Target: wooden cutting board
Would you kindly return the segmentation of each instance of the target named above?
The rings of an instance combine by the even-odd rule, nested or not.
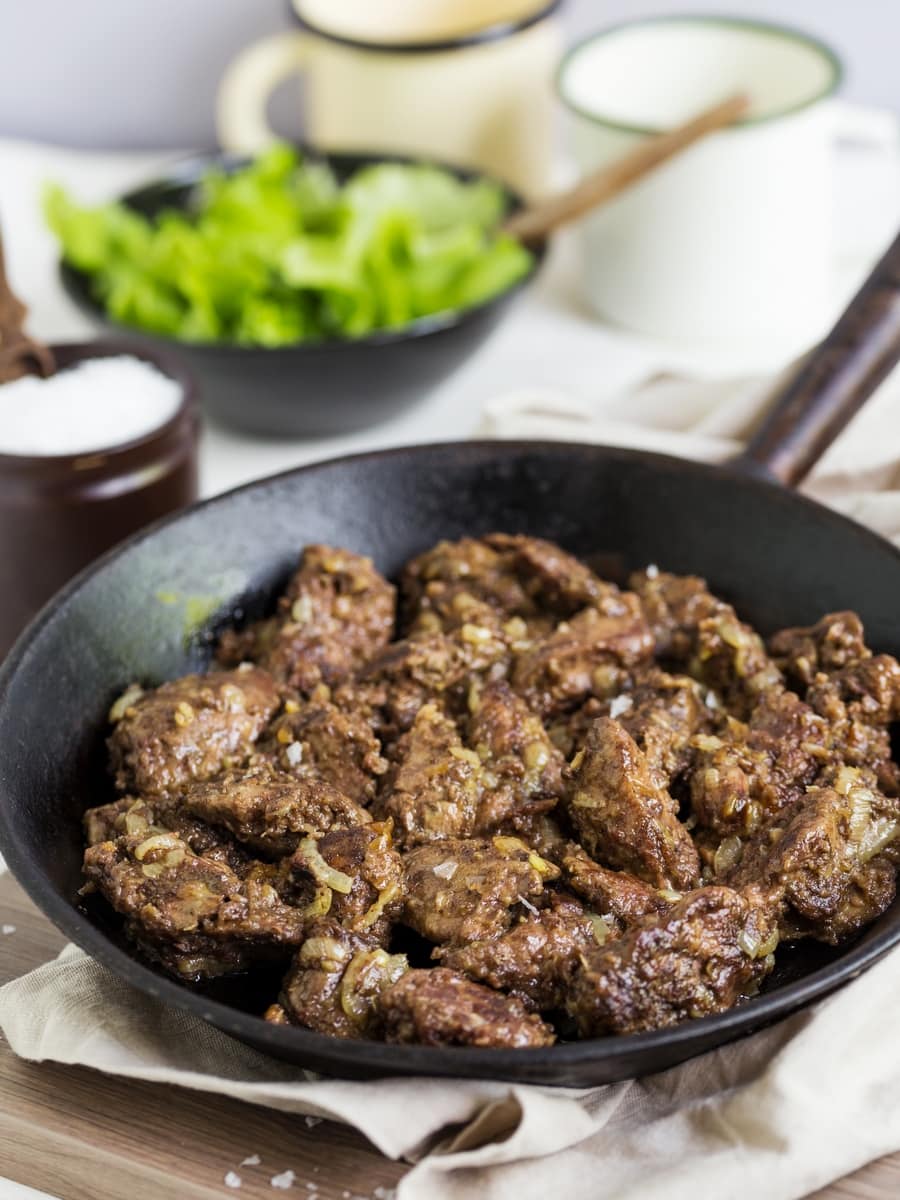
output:
[[[382,1200],[408,1169],[381,1156],[362,1136],[337,1123],[322,1122],[309,1129],[303,1117],[172,1087],[117,1079],[87,1069],[19,1061],[0,1036],[0,1175],[68,1200],[204,1200],[229,1196],[258,1200],[284,1194],[300,1200]],[[65,941],[8,875],[0,876],[0,926],[15,926],[15,933],[0,934],[0,985],[52,958]],[[815,1200],[895,1200],[900,1194],[900,1157],[899,1153],[871,1165],[816,1194]],[[283,1193],[272,1186],[271,1178],[288,1170],[294,1171],[293,1187]],[[224,1176],[231,1170],[241,1177],[240,1190],[227,1187]],[[260,1165],[239,1166],[241,1159],[256,1154]]]

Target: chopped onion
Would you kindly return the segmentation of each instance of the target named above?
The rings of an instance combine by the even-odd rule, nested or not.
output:
[[[134,857],[141,862],[152,850],[163,849],[170,851],[176,849],[182,849],[182,843],[175,833],[168,832],[153,835],[140,843],[134,850]]]
[[[835,791],[842,795],[847,796],[852,788],[857,784],[859,777],[859,770],[843,764],[839,769],[836,775],[832,785]]]
[[[476,645],[485,643],[491,640],[493,636],[492,632],[489,628],[468,623],[464,623],[461,629],[460,634],[462,640],[470,644]]]
[[[540,876],[555,878],[559,873],[558,868],[534,852],[530,852],[528,856],[528,863]]]
[[[293,604],[291,610],[291,619],[301,625],[307,624],[312,619],[313,613],[313,609],[312,598],[308,595],[301,595]]]
[[[588,912],[586,915],[591,923],[595,939],[600,946],[604,945],[608,939],[611,931],[609,921],[599,914]]]
[[[310,918],[324,916],[330,911],[333,899],[333,893],[331,888],[323,884],[317,884],[314,896],[310,903],[303,910],[303,915]]]
[[[520,839],[513,836],[503,836],[497,835],[492,840],[496,849],[502,856],[506,857],[515,853],[528,853],[529,847]]]
[[[752,959],[765,959],[774,954],[779,941],[779,932],[776,926],[763,941],[756,935],[744,928],[738,936],[737,941],[742,951]]]
[[[459,760],[465,761],[474,766],[481,767],[481,760],[476,752],[467,748],[454,746],[450,748],[450,752],[451,756]]]
[[[346,1016],[358,1024],[363,1024],[371,1009],[375,997],[386,987],[395,981],[408,970],[408,962],[405,955],[389,955],[384,949],[357,952],[351,960],[344,972],[340,988],[341,1007]]]
[[[111,723],[116,723],[123,719],[127,711],[144,694],[144,690],[138,683],[131,683],[123,694],[114,702],[109,711],[108,718]]]
[[[898,823],[885,817],[881,817],[871,821],[858,847],[859,859],[864,864],[880,853],[892,842],[896,839],[898,832]]]
[[[721,749],[724,744],[721,739],[713,735],[697,734],[692,740],[692,745],[702,751],[709,752]]]
[[[545,766],[549,760],[550,755],[547,747],[540,742],[533,742],[526,745],[523,754],[523,758],[525,765],[528,770],[539,770]]]
[[[345,895],[351,892],[353,885],[353,879],[346,874],[331,867],[322,856],[314,839],[308,836],[300,842],[298,848],[298,855],[303,865],[318,883],[323,884],[340,893]]]
[[[868,789],[860,787],[854,787],[846,794],[852,805],[848,824],[849,830],[849,840],[855,846],[860,844],[870,822],[872,805],[874,798],[873,793]]]
[[[376,900],[369,908],[359,922],[360,926],[366,929],[371,928],[379,918],[388,904],[400,895],[400,886],[395,880],[381,890]]]
[[[718,876],[728,871],[740,861],[743,851],[743,845],[739,837],[731,836],[723,839],[715,853],[713,863],[714,872]]]
[[[760,946],[759,940],[744,929],[739,934],[737,938],[738,945],[745,954],[753,960],[757,957]]]
[[[309,966],[314,965],[326,971],[337,971],[351,956],[350,949],[336,939],[327,937],[313,937],[307,939],[302,945],[297,959],[302,965]]]

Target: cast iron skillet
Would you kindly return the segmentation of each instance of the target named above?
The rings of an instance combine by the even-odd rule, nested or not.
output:
[[[900,552],[874,534],[775,483],[799,479],[900,355],[900,237],[816,357],[801,371],[737,469],[687,463],[663,456],[590,446],[532,443],[465,443],[409,448],[318,464],[245,487],[150,528],[90,567],[48,605],[18,642],[0,674],[0,849],[23,887],[59,928],[97,960],[145,993],[196,1015],[262,1051],[336,1076],[422,1075],[504,1079],[562,1085],[588,1085],[658,1071],[785,1015],[850,980],[900,941],[900,899],[857,943],[835,951],[808,946],[784,954],[784,964],[764,994],[729,1012],[646,1034],[514,1051],[416,1047],[345,1041],[265,1022],[257,1015],[277,990],[277,977],[254,990],[233,985],[217,992],[196,993],[146,967],[125,948],[114,920],[102,906],[83,912],[73,902],[80,880],[82,810],[109,797],[103,742],[109,704],[133,678],[153,684],[203,666],[209,660],[211,631],[239,614],[258,616],[272,600],[306,541],[329,541],[371,554],[387,574],[437,540],[499,529],[549,537],[615,576],[652,561],[677,572],[700,572],[762,631],[815,619],[826,611],[849,607],[859,610],[874,648],[900,655]],[[216,609],[215,619],[197,633],[185,628],[201,596]]]

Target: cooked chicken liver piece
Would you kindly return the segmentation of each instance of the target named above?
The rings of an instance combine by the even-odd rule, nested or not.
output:
[[[819,772],[833,759],[830,730],[826,722],[792,692],[777,687],[764,694],[750,716],[749,725],[730,718],[716,734],[698,736],[695,740],[695,767],[690,780],[692,811],[700,827],[723,837],[732,834],[745,837],[771,821],[774,815],[800,798]]]
[[[541,1011],[562,1008],[570,989],[572,976],[581,954],[597,947],[599,938],[605,937],[605,926],[590,919],[580,902],[570,896],[551,894],[547,908],[525,913],[508,931],[495,938],[471,942],[439,953],[442,964],[492,988],[516,994],[530,1007]]]
[[[611,934],[619,935],[639,918],[666,908],[680,895],[676,891],[656,888],[626,871],[610,869],[595,862],[579,843],[569,842],[560,849],[550,853],[550,858],[562,868],[562,881],[586,903],[588,907],[605,921]]]
[[[219,649],[220,660],[227,663],[249,659],[267,668],[279,681],[308,694],[320,684],[334,685],[349,677],[388,642],[395,628],[396,590],[377,572],[370,558],[327,545],[309,545],[303,551],[299,566],[278,603],[278,614],[241,633],[223,636]]]
[[[512,553],[494,549],[483,540],[465,537],[457,541],[442,541],[406,564],[400,579],[402,626],[408,634],[448,632],[470,622],[496,626],[515,616],[529,618],[537,616],[537,607],[527,595],[515,572]]]
[[[291,870],[296,878],[308,878],[316,893],[312,902],[347,929],[368,936],[381,945],[387,945],[393,925],[403,910],[405,879],[404,867],[398,852],[392,847],[390,823],[375,823],[354,828],[332,829],[321,837],[303,839],[291,859]]]
[[[160,946],[159,961],[182,977],[196,980],[206,974],[218,974],[277,956],[303,940],[307,923],[300,911],[284,903],[270,884],[254,880],[243,881],[223,863],[195,855],[174,832],[149,836],[128,835],[87,848],[84,859],[84,874],[116,911],[129,918],[130,934],[148,946]]]
[[[741,847],[739,860],[724,877],[730,886],[756,890],[777,914],[783,938],[807,936],[836,945],[873,921],[892,902],[895,891],[894,869],[885,853],[897,840],[900,829],[900,806],[868,786],[866,776],[846,767],[839,772],[834,787],[814,787],[780,820]]]
[[[372,938],[350,931],[328,916],[315,921],[310,925],[308,937],[297,953],[283,983],[279,1002],[267,1011],[266,1018],[277,1023],[294,1023],[321,1033],[346,1038],[366,1037],[380,1019],[378,1005],[381,992],[408,969],[403,955],[388,955]]]
[[[640,670],[635,674],[633,687],[611,702],[610,715],[617,719],[643,752],[650,769],[658,774],[664,786],[685,772],[693,760],[692,737],[710,728],[718,709],[718,701],[713,693],[688,676],[670,674],[654,666]]]
[[[563,793],[563,756],[550,740],[540,720],[502,679],[480,687],[475,685],[470,689],[467,743],[478,755],[484,767],[484,792],[479,803],[475,833],[485,833],[526,828],[536,814],[552,810]]]
[[[773,963],[770,955],[763,953],[772,931],[765,915],[738,892],[726,887],[705,887],[689,893],[665,911],[642,919],[620,939],[583,955],[575,974],[568,1007],[584,1037],[634,1033],[676,1025],[684,1020],[723,1011],[756,988]]]
[[[699,859],[689,833],[678,820],[675,802],[659,784],[634,740],[616,721],[604,716],[593,723],[582,749],[571,764],[565,808],[588,855],[607,865],[629,871],[657,888],[689,888],[699,880]]]
[[[124,835],[140,835],[144,836],[169,831],[177,834],[189,847],[194,854],[225,864],[241,876],[256,863],[247,850],[238,844],[224,831],[194,817],[184,810],[179,797],[170,795],[145,797],[124,796],[114,802],[87,810],[83,818],[86,842],[90,845],[115,840]]]
[[[163,793],[198,779],[209,779],[224,768],[247,761],[256,741],[281,702],[272,677],[266,672],[252,667],[187,676],[164,684],[135,698],[126,708],[108,742],[111,764],[119,790],[140,793]]]
[[[607,698],[619,692],[627,678],[627,670],[650,657],[653,647],[651,635],[634,596],[623,592],[622,599],[628,610],[621,615],[605,616],[594,608],[586,608],[568,620],[561,622],[551,634],[534,642],[515,656],[510,678],[513,687],[543,719],[572,710],[592,695]]]
[[[372,819],[366,810],[339,791],[321,780],[290,776],[263,765],[226,773],[214,780],[190,785],[183,793],[182,802],[186,811],[212,824],[224,827],[237,839],[263,854],[278,857],[291,853],[303,837],[337,828],[344,828],[367,824]]]
[[[369,805],[376,795],[378,779],[387,769],[387,761],[381,756],[381,745],[374,733],[369,719],[360,711],[345,711],[324,700],[302,703],[288,698],[283,712],[277,716],[257,745],[254,760],[268,761],[280,771],[302,778],[318,779],[330,785],[363,806]]]
[[[378,1003],[384,1039],[390,1043],[412,1043],[429,1045],[519,1048],[551,1045],[555,1039],[554,1031],[535,1014],[528,1012],[521,1001],[515,997],[502,995],[446,968],[439,967],[429,970],[410,970],[381,993]]]
[[[454,723],[432,703],[420,709],[410,730],[401,738],[396,747],[396,764],[386,778],[384,796],[375,806],[380,816],[393,818],[398,844],[407,847],[438,839],[468,835],[474,829],[478,807],[484,788],[483,768],[477,753],[464,747]]]
[[[848,611],[826,614],[812,626],[787,628],[776,633],[769,640],[769,653],[790,683],[801,688],[808,687],[819,673],[831,674],[871,654],[865,643],[862,621],[856,613]]]
[[[447,839],[419,847],[405,854],[406,896],[402,921],[423,937],[438,944],[461,944],[497,936],[509,928],[518,913],[542,895],[545,883],[558,877],[559,870],[515,837],[498,836],[491,839]]]

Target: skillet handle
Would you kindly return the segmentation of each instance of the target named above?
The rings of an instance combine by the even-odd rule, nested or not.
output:
[[[810,354],[776,396],[767,418],[732,465],[751,474],[768,476],[790,487],[801,481],[900,359],[900,238],[899,234],[826,338]]]

